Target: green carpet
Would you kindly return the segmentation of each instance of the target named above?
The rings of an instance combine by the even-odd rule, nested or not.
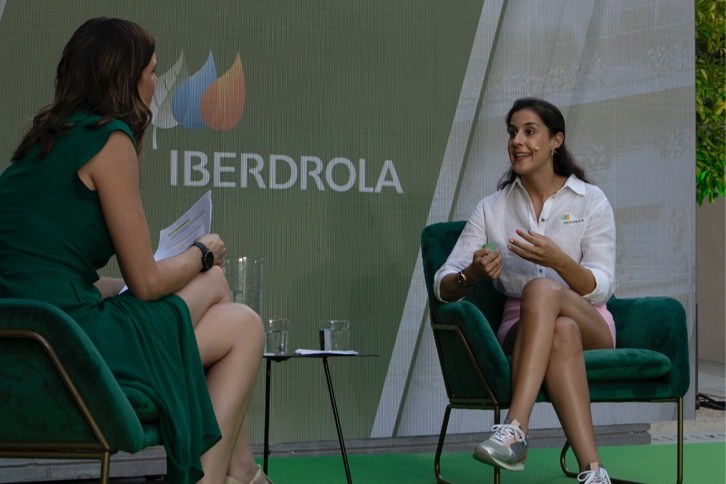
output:
[[[676,474],[676,445],[640,445],[600,447],[599,451],[604,464],[612,477],[654,484],[674,483]],[[349,455],[349,463],[354,484],[436,484],[433,468],[433,454],[384,454],[380,455]],[[269,461],[269,474],[276,484],[346,484],[342,459],[338,456],[318,457],[271,457]],[[726,483],[726,443],[701,443],[684,445],[684,483]],[[502,471],[501,484],[539,483],[570,484],[578,482],[563,475],[559,466],[559,449],[530,449],[525,470],[521,472]],[[441,469],[443,478],[455,484],[494,482],[492,468],[473,459],[470,453],[447,453],[442,456]],[[571,468],[577,465],[571,451],[568,455],[568,464]]]

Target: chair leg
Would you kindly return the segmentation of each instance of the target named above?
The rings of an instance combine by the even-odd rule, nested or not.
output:
[[[496,406],[494,410],[494,423],[495,425],[499,425],[501,423],[500,420],[501,419],[499,406]],[[494,467],[494,484],[500,484],[500,477],[501,469],[498,467]]]
[[[452,410],[451,405],[447,405],[444,417],[436,451],[434,463],[434,468],[436,479],[439,484],[452,484],[441,477],[440,467],[440,460],[446,435],[446,433],[450,416]]]
[[[566,461],[567,453],[570,447],[569,441],[566,440],[561,452],[560,457],[560,462],[561,468],[564,474],[568,477],[573,478],[577,476],[577,473],[570,471],[567,465]]]
[[[100,484],[109,484],[110,468],[110,459],[111,453],[107,451],[102,454],[101,460],[102,462],[101,469]]]
[[[677,484],[682,484],[683,478],[683,448],[684,434],[683,411],[683,399],[681,396],[677,401],[677,412],[678,416],[677,431],[678,435],[677,436]]]
[[[451,412],[453,408],[450,403],[446,408],[435,455],[434,464],[434,470],[437,481],[440,484],[452,484],[442,478],[440,470],[440,461]],[[500,410],[499,406],[494,406],[494,421],[495,425],[500,423]],[[494,467],[494,484],[500,484],[500,473],[501,469],[497,467]]]
[[[677,467],[676,484],[682,484],[683,480],[683,445],[684,435],[683,412],[683,397],[676,399],[677,409]],[[572,472],[567,468],[566,461],[566,454],[570,447],[569,441],[566,441],[560,455],[560,462],[562,470],[567,477],[576,477],[577,473]],[[611,482],[615,484],[642,484],[638,482],[619,479],[611,478]]]

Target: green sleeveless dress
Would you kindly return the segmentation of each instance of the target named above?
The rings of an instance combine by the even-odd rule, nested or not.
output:
[[[212,407],[188,308],[182,299],[173,295],[154,302],[145,302],[128,293],[102,300],[93,283],[100,278],[95,271],[107,264],[114,251],[102,214],[97,193],[87,188],[77,175],[77,171],[100,151],[113,131],[122,131],[134,140],[126,123],[116,120],[99,127],[91,127],[101,117],[79,113],[68,119],[76,125],[57,138],[51,154],[43,160],[36,160],[37,146],[24,159],[13,162],[0,176],[0,297],[36,299],[53,304],[66,312],[79,323],[97,347],[121,385],[143,391],[162,408],[160,429],[167,456],[168,483],[196,483],[203,475],[199,457],[220,439],[221,434]]]

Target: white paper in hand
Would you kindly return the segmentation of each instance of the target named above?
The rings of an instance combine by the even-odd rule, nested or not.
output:
[[[181,253],[188,249],[197,238],[203,235],[210,233],[212,213],[212,207],[211,190],[205,193],[189,210],[172,224],[160,232],[159,244],[157,250],[154,255],[155,260],[161,260]]]
[[[211,190],[209,190],[183,215],[172,224],[160,232],[160,235],[158,247],[154,255],[154,259],[158,261],[181,253],[188,249],[197,238],[203,235],[210,233],[212,214],[212,205]],[[119,295],[129,289],[125,285],[119,293]]]

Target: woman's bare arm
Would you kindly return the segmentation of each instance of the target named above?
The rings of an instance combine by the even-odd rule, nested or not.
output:
[[[90,188],[97,190],[106,226],[110,235],[124,280],[134,295],[142,300],[155,300],[175,292],[188,284],[201,268],[201,251],[194,247],[178,255],[158,262],[154,260],[150,235],[140,196],[139,183],[139,163],[133,144],[125,133],[118,131],[112,133],[103,149],[79,171],[79,176]],[[215,261],[219,260],[224,250],[224,245],[220,238],[211,234],[200,239],[215,255]]]

